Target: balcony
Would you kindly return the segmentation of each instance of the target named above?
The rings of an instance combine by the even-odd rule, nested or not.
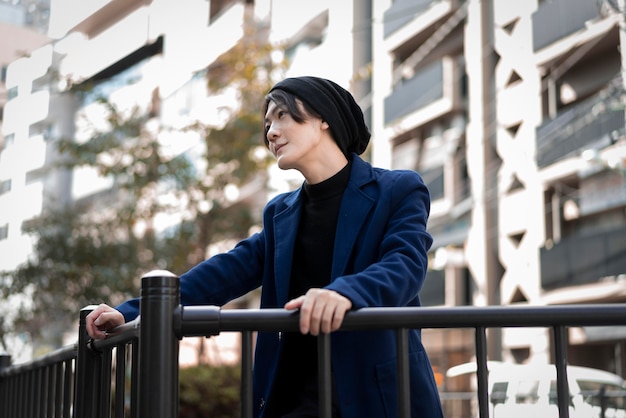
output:
[[[599,9],[595,1],[583,0],[553,0],[541,2],[532,19],[533,35],[533,43],[534,51],[537,51],[555,42],[560,39],[585,28],[586,22],[600,17]]]
[[[420,294],[420,298],[423,306],[440,306],[445,305],[445,276],[444,271],[438,270],[429,270],[426,275],[426,278]]]
[[[383,17],[384,25],[384,37],[388,36],[414,19],[418,15],[422,13],[430,7],[432,0],[396,0],[387,11],[386,10]]]
[[[598,282],[602,278],[626,273],[626,235],[621,227],[613,230],[603,231],[592,234],[577,233],[561,240],[550,249],[542,248],[540,252],[542,288],[547,289]]]
[[[610,104],[618,99],[619,89],[616,85],[619,80],[615,79],[611,83],[610,90],[614,93],[609,98],[604,91],[562,112],[554,119],[549,121],[538,127],[536,132],[537,144],[537,163],[539,167],[543,168],[565,158],[579,155],[586,148],[602,148],[612,144],[616,133],[625,128],[624,109],[612,109]]]
[[[415,126],[429,122],[453,110],[458,103],[460,80],[461,80],[460,71],[456,62],[453,57],[446,57],[442,60],[437,61],[415,72],[414,76],[397,84],[390,95],[385,98],[385,123],[389,124],[403,118],[410,117],[410,125]]]

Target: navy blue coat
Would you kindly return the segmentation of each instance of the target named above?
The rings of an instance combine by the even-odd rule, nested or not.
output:
[[[354,309],[365,307],[420,306],[418,293],[424,281],[427,267],[427,254],[433,240],[425,230],[430,208],[429,193],[420,176],[414,171],[387,170],[375,168],[353,153],[353,163],[349,182],[341,203],[335,241],[331,280],[327,288],[337,291],[351,300]],[[280,308],[287,302],[293,250],[300,214],[302,189],[278,196],[268,203],[263,213],[263,230],[242,241],[230,251],[208,259],[181,276],[181,302],[185,305],[221,305],[262,285],[261,308]],[[397,418],[396,352],[395,331],[333,332],[331,339],[331,357],[342,418]],[[412,417],[434,418],[443,416],[440,402],[430,363],[422,345],[419,330],[409,331],[411,401]],[[255,355],[254,378],[255,416],[261,417],[275,376],[282,345],[278,333],[262,332],[258,336]],[[128,321],[138,315],[138,305],[136,300],[117,306]]]

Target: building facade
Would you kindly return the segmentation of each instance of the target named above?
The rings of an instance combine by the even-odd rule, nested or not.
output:
[[[615,2],[580,0],[523,1],[400,0],[376,3],[375,16],[382,16],[382,36],[375,36],[373,90],[379,94],[373,101],[375,139],[374,156],[382,147],[381,161],[395,168],[414,169],[421,172],[431,191],[432,207],[429,229],[434,238],[429,276],[421,295],[425,305],[464,305],[600,303],[623,302],[626,267],[626,185],[624,178],[626,147],[624,132],[623,24],[624,13]],[[570,362],[625,374],[623,329],[570,329]],[[553,358],[549,330],[493,330],[489,348],[489,359],[519,362],[549,362]],[[472,359],[474,337],[459,331],[430,331],[424,336],[437,365],[445,368]]]
[[[67,86],[45,79],[52,67],[69,83],[96,77],[111,81],[133,68],[134,85],[116,89],[114,95],[131,97],[139,104],[149,105],[156,91],[161,101],[159,120],[172,124],[181,115],[211,114],[212,104],[195,75],[240,40],[245,13],[251,13],[270,27],[270,41],[283,45],[290,63],[286,76],[308,74],[327,77],[352,90],[364,111],[374,137],[365,157],[382,167],[418,170],[430,189],[432,202],[429,230],[434,237],[429,274],[421,294],[425,306],[593,303],[626,302],[626,183],[623,176],[626,156],[623,61],[624,13],[615,1],[577,0],[393,0],[366,0],[302,2],[283,0],[249,1],[186,0],[184,7],[169,0],[111,0],[75,8],[81,12],[71,16],[61,13],[71,2],[58,0],[58,15],[53,1],[50,28],[56,41],[8,67],[7,85],[18,93],[6,104],[4,134],[9,139],[0,156],[0,164],[7,164],[12,153],[24,143],[39,160],[23,170],[11,184],[21,184],[35,196],[27,211],[12,219],[0,246],[2,255],[14,250],[20,223],[42,209],[46,194],[69,201],[93,190],[79,187],[76,174],[41,169],[52,159],[45,137],[77,136],[76,115],[87,108],[64,91]],[[624,329],[570,329],[570,362],[601,368],[626,376]],[[490,330],[489,359],[522,362],[551,362],[551,336],[546,330]],[[447,368],[473,359],[473,333],[462,330],[426,330],[424,341],[441,378],[441,390],[458,389],[442,375]],[[20,190],[16,187],[0,197],[8,202]]]

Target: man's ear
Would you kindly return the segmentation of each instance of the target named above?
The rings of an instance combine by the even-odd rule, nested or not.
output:
[[[321,121],[321,125],[322,129],[326,130],[329,129],[329,125],[326,121],[322,120]]]

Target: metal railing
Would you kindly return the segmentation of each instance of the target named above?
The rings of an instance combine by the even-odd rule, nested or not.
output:
[[[119,328],[106,340],[90,341],[85,330],[85,318],[92,308],[81,310],[78,343],[23,365],[8,365],[6,358],[0,358],[0,417],[77,417],[113,417],[172,418],[178,416],[178,341],[183,337],[216,335],[223,332],[241,332],[242,338],[241,417],[252,417],[252,365],[253,333],[257,331],[298,331],[298,314],[280,309],[222,309],[212,306],[179,306],[179,278],[168,272],[156,271],[142,277],[140,318]],[[489,410],[486,329],[491,328],[520,327],[540,327],[553,329],[557,378],[557,403],[560,418],[569,417],[569,393],[567,377],[567,328],[573,326],[626,325],[626,304],[599,305],[521,306],[402,308],[366,308],[346,314],[341,330],[396,329],[399,417],[410,417],[410,385],[408,373],[408,330],[416,328],[470,328],[475,330],[478,413],[481,418],[489,417]],[[318,339],[318,364],[320,380],[320,417],[331,417],[330,350],[331,340],[329,335],[321,335]]]

